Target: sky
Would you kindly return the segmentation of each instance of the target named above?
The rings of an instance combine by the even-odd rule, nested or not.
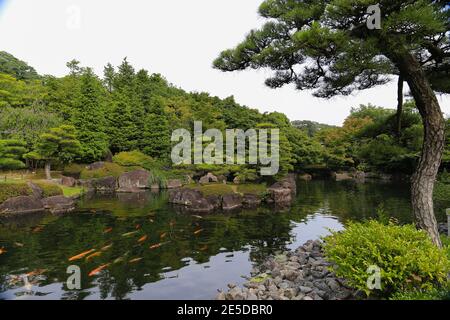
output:
[[[264,81],[271,71],[265,70],[224,73],[212,68],[212,62],[222,50],[235,47],[251,29],[261,26],[265,20],[257,15],[257,9],[262,0],[87,0],[0,0],[0,50],[6,51],[27,62],[41,74],[63,75],[67,74],[66,62],[76,58],[84,66],[92,67],[98,75],[102,75],[104,65],[109,62],[118,66],[125,56],[137,69],[144,68],[153,73],[160,73],[175,85],[189,91],[208,92],[212,95],[223,98],[233,95],[237,102],[264,112],[278,111],[284,113],[292,120],[309,120],[336,125],[341,125],[353,107],[368,103],[393,109],[396,105],[396,83],[363,91],[348,97],[336,97],[329,100],[316,98],[308,91],[297,91],[291,86],[276,90],[265,87]],[[450,95],[437,97],[445,114],[450,115]]]

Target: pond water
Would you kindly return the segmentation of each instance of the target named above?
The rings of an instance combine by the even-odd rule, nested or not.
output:
[[[402,222],[412,222],[409,200],[409,187],[405,185],[372,183],[358,184],[351,182],[313,181],[298,183],[298,195],[291,209],[284,212],[276,212],[266,207],[229,214],[214,214],[201,217],[184,214],[167,204],[167,193],[152,193],[105,195],[81,199],[77,213],[64,216],[41,215],[0,222],[0,247],[7,251],[0,255],[0,299],[213,299],[217,293],[217,289],[224,289],[228,283],[242,284],[253,266],[270,255],[288,249],[294,249],[307,241],[328,234],[328,229],[341,230],[347,220],[362,220],[377,216],[380,209]],[[67,269],[71,264],[81,268],[81,290],[69,290],[66,285]],[[96,248],[83,258],[68,262],[70,258]],[[443,207],[450,204],[441,204],[437,209],[440,220],[444,219]],[[101,266],[105,268],[93,275],[88,274]]]

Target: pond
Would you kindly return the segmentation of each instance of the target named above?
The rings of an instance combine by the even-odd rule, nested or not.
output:
[[[291,209],[284,212],[275,212],[266,207],[229,214],[214,214],[201,217],[181,213],[168,205],[166,193],[151,193],[107,195],[83,198],[76,213],[64,216],[41,215],[0,222],[0,247],[7,251],[0,255],[0,299],[214,299],[218,289],[224,289],[228,283],[242,284],[254,265],[263,260],[269,255],[288,249],[294,249],[307,241],[328,234],[329,230],[341,230],[346,221],[374,218],[382,211],[404,223],[412,221],[408,185],[321,181],[298,182],[298,195]],[[81,290],[69,290],[66,285],[67,269],[71,264],[81,268]],[[450,204],[440,204],[438,215],[440,220],[444,219],[443,207]],[[89,251],[80,259],[68,260],[72,257]],[[101,271],[90,273],[101,266]]]

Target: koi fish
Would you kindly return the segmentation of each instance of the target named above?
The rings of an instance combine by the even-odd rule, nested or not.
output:
[[[3,247],[1,248],[0,249],[0,255],[5,253],[8,251]]]
[[[24,245],[24,244],[17,242],[16,242],[13,244],[17,247],[23,247]]]
[[[148,236],[146,235],[142,236],[142,237],[138,239],[138,243],[141,243],[147,240]]]
[[[175,221],[171,221],[169,224],[170,227],[173,227],[175,225]]]
[[[83,258],[87,255],[95,251],[95,249],[92,249],[77,255],[70,258],[69,257],[69,261],[71,261],[78,260]]]
[[[203,217],[201,216],[196,215],[192,215],[192,217],[199,219],[203,219]]]
[[[113,261],[113,264],[117,264],[122,262],[126,260],[124,259],[128,256],[129,252],[126,252],[125,254],[119,257]]]
[[[35,227],[32,231],[34,233],[35,233],[39,232],[43,230],[43,227],[41,226],[37,226],[39,227]]]
[[[160,247],[163,245],[160,243],[156,244],[155,244],[149,247],[149,249],[155,249]]]
[[[144,258],[140,257],[142,258],[136,258],[129,261],[129,263],[135,263],[140,261]]]
[[[106,229],[102,232],[105,233],[109,233],[114,229],[111,227]]]
[[[160,239],[164,239],[166,237],[167,233],[168,232],[165,232],[160,235]]]
[[[140,223],[139,225],[138,223],[135,227],[135,229],[140,229],[141,227]]]
[[[204,251],[208,249],[208,246],[206,245],[199,249],[200,251]]]
[[[154,223],[154,220],[150,218],[149,221],[152,223]]]
[[[96,275],[109,266],[109,264],[104,264],[93,270],[87,275],[90,276],[90,277]]]
[[[122,234],[122,237],[129,237],[139,232],[137,231],[132,231],[134,232],[130,232]]]
[[[95,257],[101,256],[102,253],[100,252],[96,252],[86,257],[86,261],[88,261]]]
[[[108,245],[107,245],[102,248],[101,247],[101,251],[106,251],[112,247],[112,244]]]
[[[201,229],[194,231],[194,235],[196,235],[202,232],[204,229]]]

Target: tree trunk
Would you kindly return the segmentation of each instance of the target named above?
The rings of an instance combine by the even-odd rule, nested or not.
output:
[[[434,186],[440,165],[445,144],[445,121],[435,94],[430,85],[421,66],[412,54],[407,53],[403,53],[401,58],[398,62],[398,66],[409,86],[417,107],[421,115],[424,127],[424,139],[422,153],[415,173],[412,178],[412,203],[413,211],[416,221],[418,227],[426,231],[437,246],[441,247],[442,245],[439,234],[436,218],[434,214],[433,199]]]
[[[403,103],[403,86],[404,80],[402,75],[400,73],[398,81],[398,90],[397,92],[398,96],[398,100],[396,120],[397,120],[396,127],[396,131],[397,139],[400,140],[401,136],[402,121]]]
[[[52,179],[51,176],[51,163],[50,161],[46,161],[45,164],[45,172],[46,178],[47,180],[51,180]]]

